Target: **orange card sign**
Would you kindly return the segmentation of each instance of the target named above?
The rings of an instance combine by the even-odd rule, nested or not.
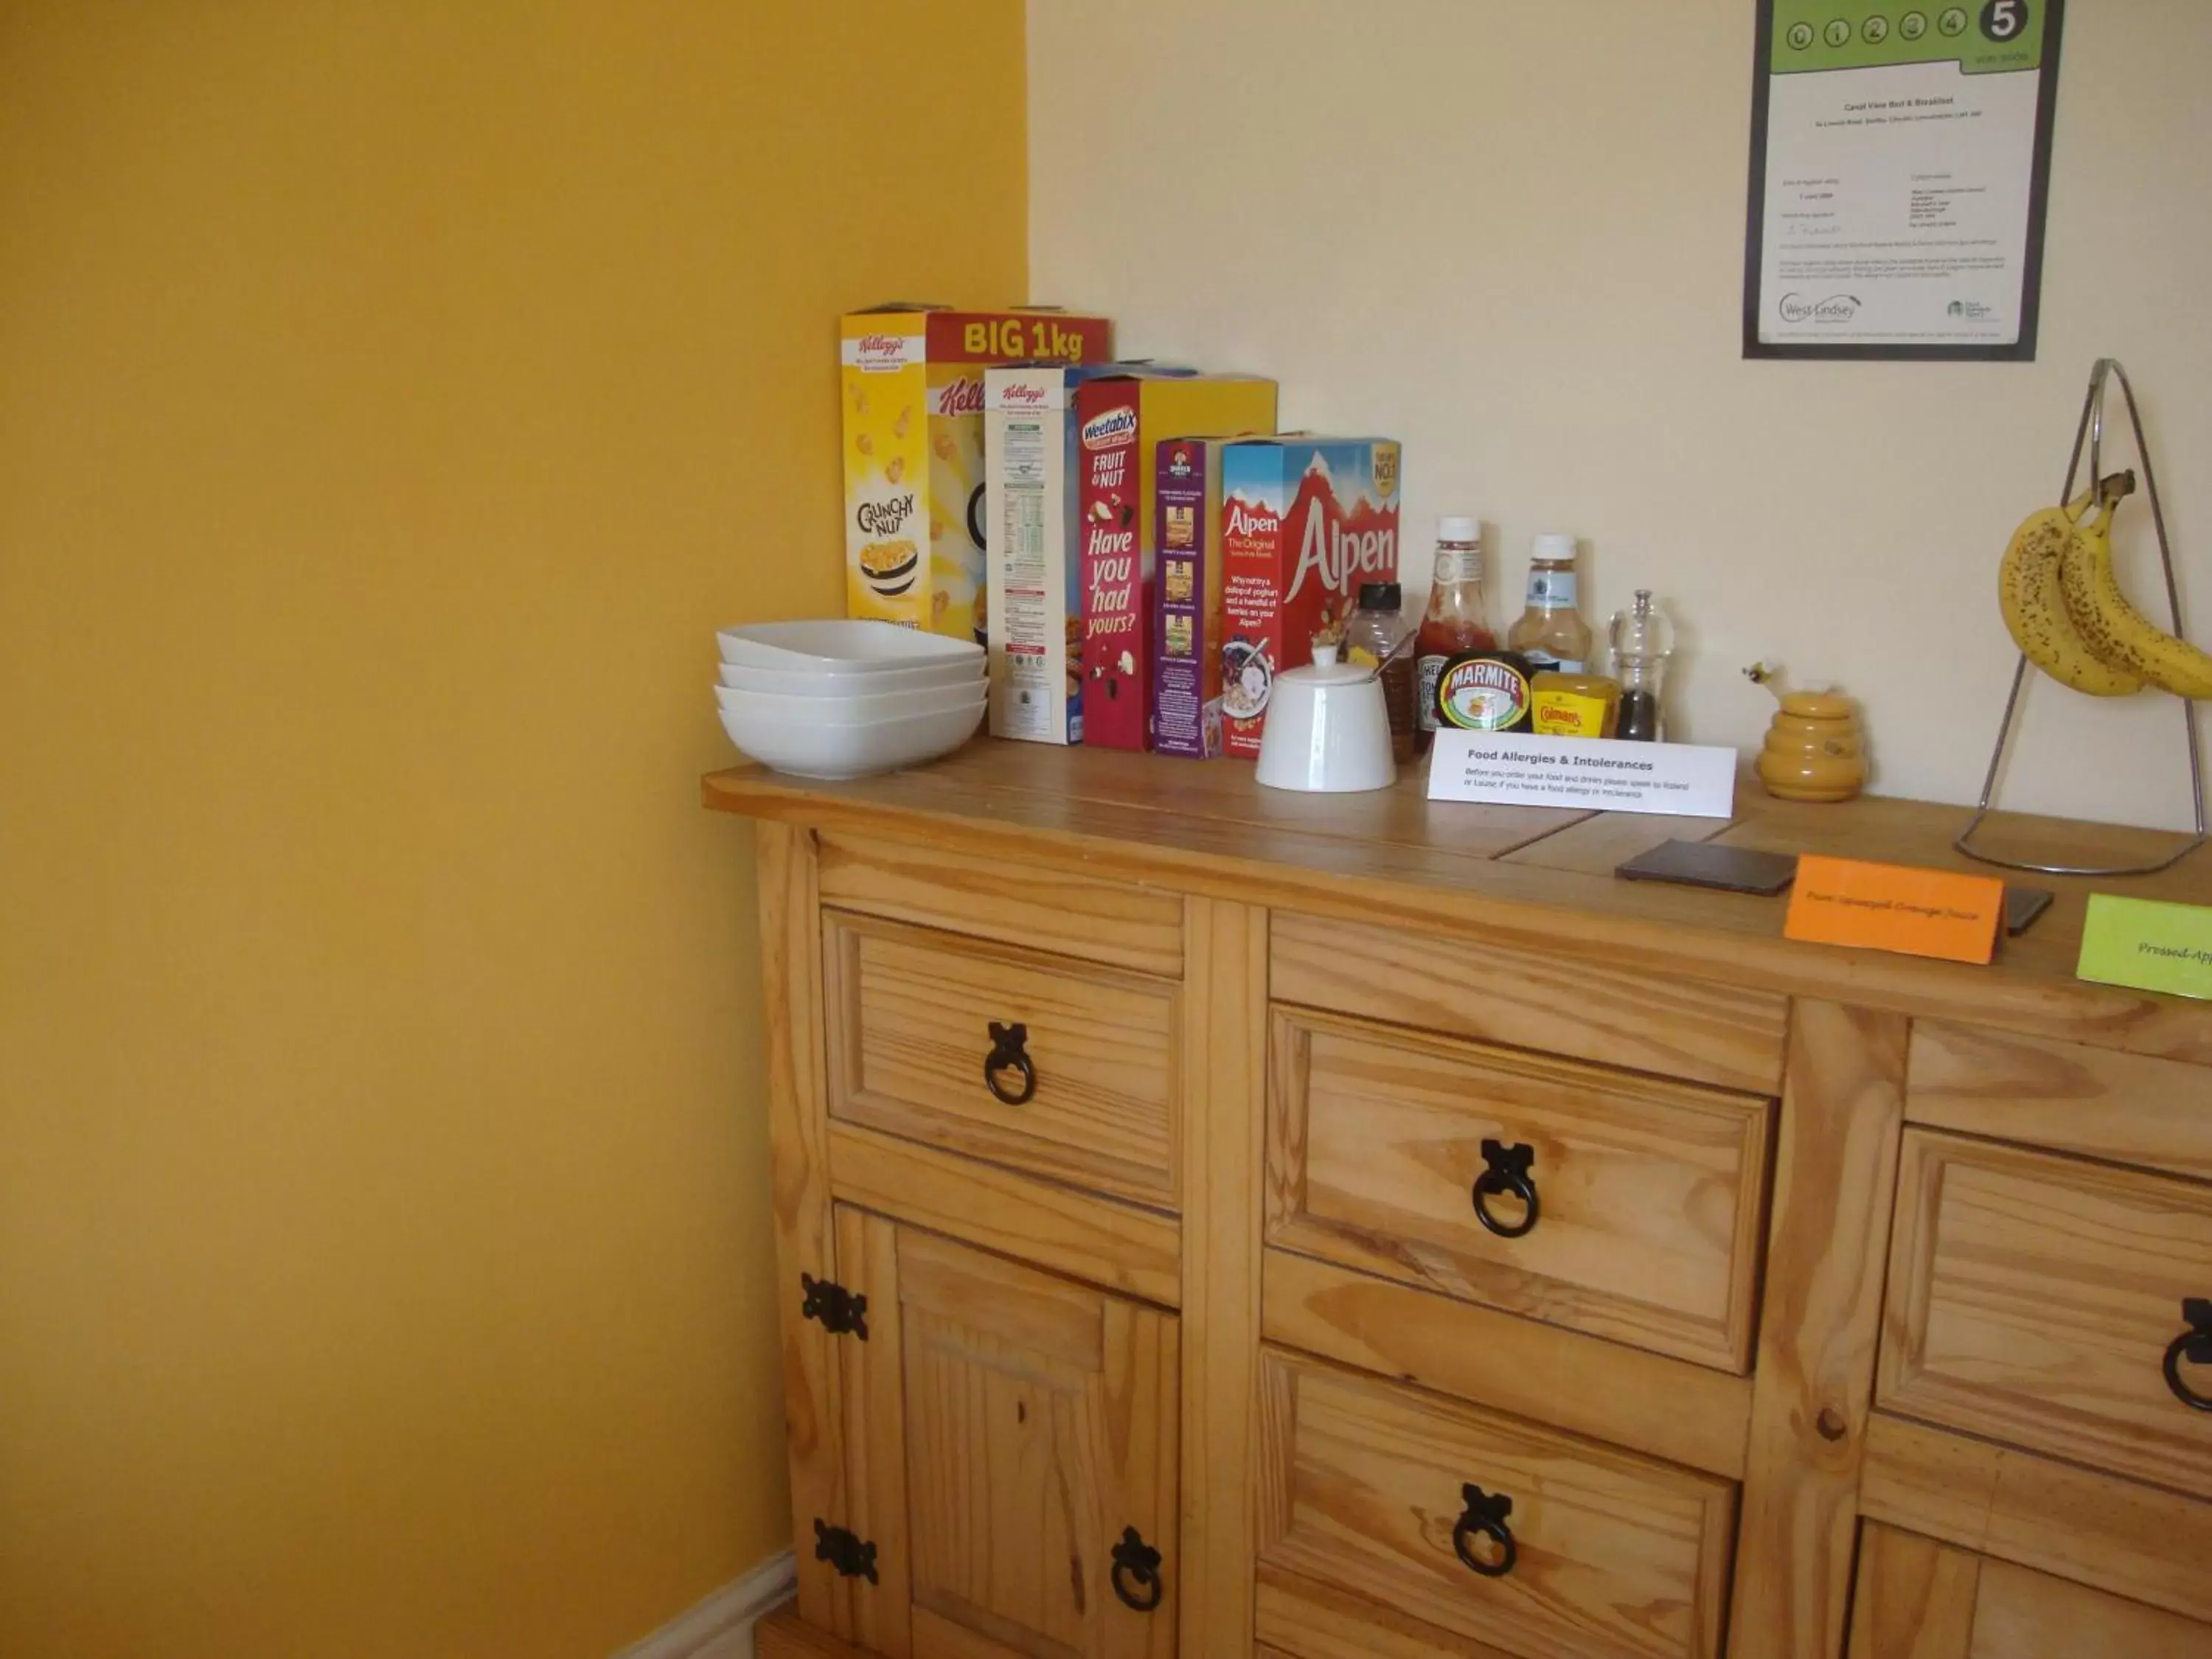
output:
[[[1984,964],[1992,960],[2003,909],[2004,884],[1996,878],[1801,854],[1784,932],[1790,939]]]

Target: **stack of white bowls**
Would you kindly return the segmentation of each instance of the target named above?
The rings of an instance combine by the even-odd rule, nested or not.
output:
[[[718,633],[721,662],[716,694],[725,730],[743,753],[777,771],[817,779],[848,779],[921,763],[959,748],[982,721],[988,696],[984,649],[974,643],[866,619],[769,623],[727,629]]]

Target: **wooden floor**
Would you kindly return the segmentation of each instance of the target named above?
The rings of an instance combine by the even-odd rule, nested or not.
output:
[[[794,1607],[787,1607],[766,1617],[756,1629],[757,1659],[874,1659],[864,1650],[816,1631],[801,1622]],[[1290,1659],[1277,1650],[1264,1647],[1253,1650],[1254,1659]]]
[[[862,1650],[822,1633],[802,1623],[794,1607],[787,1606],[767,1616],[756,1629],[757,1659],[870,1659]]]

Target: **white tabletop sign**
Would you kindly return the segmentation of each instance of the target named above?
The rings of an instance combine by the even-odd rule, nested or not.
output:
[[[1437,732],[1429,775],[1429,799],[1720,817],[1731,817],[1738,757],[1734,748],[1497,733],[1448,729]]]

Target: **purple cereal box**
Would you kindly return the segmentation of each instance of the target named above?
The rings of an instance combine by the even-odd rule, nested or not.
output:
[[[1211,759],[1223,752],[1221,700],[1223,584],[1220,561],[1212,542],[1219,512],[1221,439],[1180,438],[1160,441],[1156,447],[1155,530],[1158,574],[1153,617],[1157,753]]]

